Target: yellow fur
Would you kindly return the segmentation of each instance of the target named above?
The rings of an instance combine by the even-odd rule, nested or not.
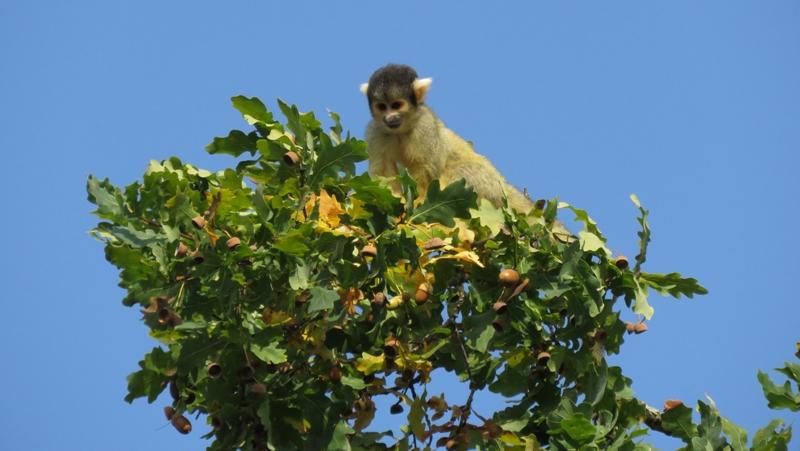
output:
[[[445,126],[428,107],[421,103],[416,107],[404,108],[404,123],[401,131],[389,130],[381,121],[377,111],[373,108],[373,119],[368,126],[366,133],[369,157],[369,172],[371,176],[391,177],[397,175],[399,166],[405,167],[417,183],[421,194],[425,193],[430,183],[438,178],[442,187],[463,178],[469,186],[473,187],[480,198],[485,198],[496,206],[501,206],[505,194],[511,207],[526,214],[534,206],[525,196],[507,182],[489,160],[474,151],[473,146]],[[422,99],[430,81],[417,96]]]

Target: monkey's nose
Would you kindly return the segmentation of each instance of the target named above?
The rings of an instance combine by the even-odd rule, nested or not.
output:
[[[384,121],[388,127],[393,128],[393,129],[399,127],[402,121],[402,120],[400,116],[387,116],[384,120]]]

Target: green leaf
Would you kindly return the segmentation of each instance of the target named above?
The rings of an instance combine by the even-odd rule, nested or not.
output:
[[[348,424],[345,420],[340,420],[337,424],[334,430],[333,435],[327,449],[329,451],[350,451],[351,449],[350,443],[348,439],[348,434],[351,434],[355,432]]]
[[[682,439],[688,443],[697,433],[697,429],[692,420],[692,409],[682,404],[664,412],[661,418],[662,426],[666,432]]]
[[[444,190],[440,190],[439,181],[435,179],[430,185],[424,203],[415,209],[413,216],[409,218],[409,222],[437,222],[449,227],[454,226],[454,218],[470,218],[469,210],[476,207],[477,196],[473,189],[466,186],[466,182],[462,179],[448,185]]]
[[[747,435],[747,431],[741,427],[726,418],[722,417],[722,428],[724,433],[730,440],[730,445],[733,451],[744,451],[748,450],[747,443],[748,442]]]
[[[412,402],[409,410],[408,417],[407,416],[409,427],[418,440],[424,440],[425,436],[425,426],[423,422],[424,413],[426,408],[424,400],[421,398],[415,398]]]
[[[127,211],[125,201],[123,196],[119,189],[112,185],[108,179],[100,180],[90,175],[87,182],[88,200],[98,207],[94,214],[104,219],[125,223]]]
[[[602,251],[606,256],[611,256],[611,252],[608,248],[605,243],[601,238],[594,234],[590,232],[583,230],[578,233],[581,249],[585,252],[593,252]]]
[[[646,320],[650,320],[655,310],[650,305],[648,301],[648,294],[646,285],[640,284],[638,280],[634,277],[635,291],[635,297],[634,312],[643,316]]]
[[[287,361],[287,355],[286,350],[278,347],[277,343],[272,342],[267,346],[260,346],[256,344],[251,344],[250,349],[256,357],[265,362],[275,364],[285,362]]]
[[[243,116],[246,121],[251,125],[259,123],[267,125],[271,125],[274,121],[272,113],[268,111],[268,110],[261,100],[256,97],[251,97],[249,98],[241,95],[232,97],[231,100],[233,105]]]
[[[480,199],[478,209],[472,209],[470,212],[472,217],[479,219],[481,225],[490,229],[491,236],[495,236],[499,233],[506,222],[504,214],[502,210],[494,206],[492,203],[485,199]]]
[[[395,213],[400,206],[400,199],[394,196],[391,189],[377,181],[372,179],[365,173],[350,180],[350,187],[354,190],[353,197],[362,201],[366,204],[373,206],[386,213]]]
[[[339,295],[336,291],[318,286],[315,286],[308,289],[311,296],[308,308],[308,313],[319,311],[332,309],[335,301],[339,299]]]
[[[800,394],[793,392],[789,381],[787,381],[781,386],[776,385],[765,372],[758,371],[758,378],[765,396],[767,398],[769,407],[773,409],[788,409],[792,411],[796,411],[800,410]]]
[[[758,451],[785,451],[789,448],[787,445],[791,438],[792,434],[792,428],[784,425],[784,421],[780,419],[774,419],[765,427],[757,431],[753,438],[752,449]]]
[[[299,257],[301,257],[307,254],[309,250],[307,244],[307,238],[302,230],[294,229],[281,236],[273,245],[277,249],[287,254]]]
[[[571,416],[561,421],[560,426],[572,439],[579,443],[585,443],[590,441],[595,437],[596,429],[589,418],[580,413],[576,413]]]
[[[247,134],[239,130],[232,130],[227,137],[215,137],[212,142],[205,146],[205,150],[210,154],[227,154],[236,157],[240,156],[243,152],[250,152],[253,156],[257,148],[256,142],[258,138],[255,132]]]
[[[639,280],[651,287],[663,295],[669,295],[677,299],[682,295],[691,298],[696,294],[707,294],[708,290],[701,286],[695,278],[684,278],[678,273],[661,274],[653,273],[641,273]]]
[[[336,177],[341,171],[348,175],[354,174],[355,170],[355,164],[367,159],[366,144],[362,141],[352,139],[341,143],[337,145],[333,145],[327,135],[321,135],[321,147],[316,160],[312,165],[308,179],[308,184],[312,187],[317,188],[325,177]]]

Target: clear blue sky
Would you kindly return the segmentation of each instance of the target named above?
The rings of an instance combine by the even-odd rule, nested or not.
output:
[[[634,191],[651,211],[654,240],[646,269],[655,272],[679,271],[698,278],[711,293],[695,300],[652,300],[656,313],[647,334],[630,338],[616,362],[633,378],[636,394],[654,406],[671,397],[691,402],[711,394],[723,413],[752,432],[777,414],[768,410],[755,376],[757,369],[772,369],[791,357],[800,326],[798,219],[800,187],[800,2],[780,1],[451,2],[75,1],[0,1],[0,127],[3,258],[0,262],[2,288],[0,450],[133,450],[203,449],[204,426],[182,437],[162,420],[163,399],[153,405],[123,403],[127,376],[152,346],[137,310],[123,307],[115,269],[104,261],[102,246],[85,233],[96,223],[85,195],[85,179],[91,173],[126,185],[140,177],[148,161],[174,155],[213,170],[234,164],[228,156],[207,156],[202,148],[213,137],[246,125],[228,103],[232,94],[256,95],[273,105],[276,96],[323,114],[326,107],[340,113],[347,128],[361,137],[369,114],[357,86],[387,61],[413,64],[421,75],[435,78],[428,101],[450,127],[474,143],[515,185],[528,187],[536,198],[557,196],[592,213],[615,251],[635,255],[635,210],[627,196]],[[676,442],[656,437],[651,441],[669,450]],[[780,415],[795,423],[798,415]]]

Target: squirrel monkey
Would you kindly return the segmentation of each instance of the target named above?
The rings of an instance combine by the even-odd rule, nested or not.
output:
[[[443,186],[463,178],[476,192],[480,198],[486,199],[496,206],[501,206],[505,194],[511,207],[526,214],[534,207],[529,199],[509,184],[489,160],[475,152],[472,145],[446,127],[443,123],[424,102],[432,81],[431,77],[420,79],[414,69],[405,65],[390,64],[375,71],[367,83],[361,84],[361,92],[367,96],[372,118],[366,130],[367,149],[369,156],[369,175],[374,176],[392,177],[398,175],[398,164],[406,168],[417,183],[421,193],[425,193],[430,183],[437,178]]]

